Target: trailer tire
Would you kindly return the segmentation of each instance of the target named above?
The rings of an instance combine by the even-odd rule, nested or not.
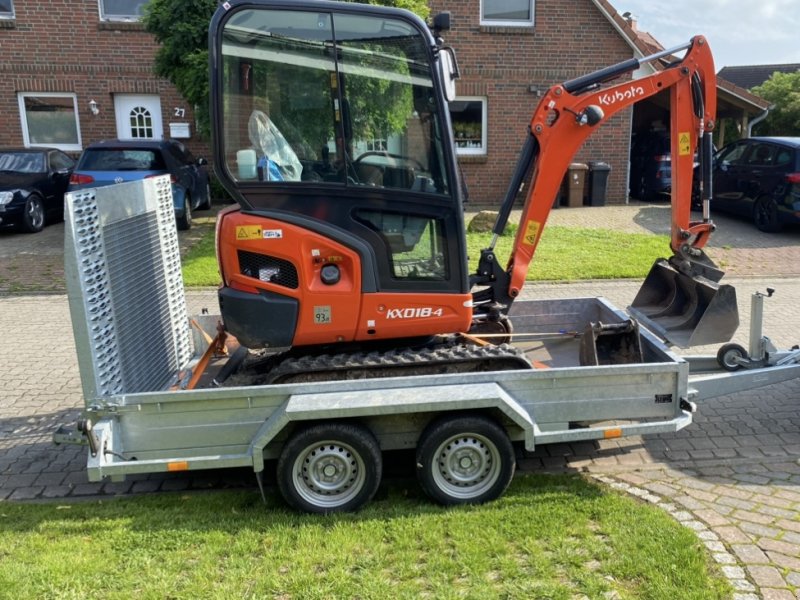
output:
[[[493,500],[501,496],[512,480],[516,466],[513,447],[503,428],[491,419],[482,415],[471,414],[443,417],[431,423],[422,434],[417,449],[417,476],[422,488],[433,500],[444,505],[477,504]]]
[[[722,345],[717,354],[717,363],[724,369],[731,372],[736,371],[742,368],[742,365],[738,363],[735,359],[746,358],[748,354],[745,348],[738,344],[734,343],[730,343]]]
[[[381,481],[382,469],[382,458],[378,442],[369,430],[356,424],[335,422],[317,424],[302,429],[293,434],[283,448],[277,463],[277,485],[284,499],[292,507],[300,511],[323,514],[354,511],[365,505],[374,495]]]

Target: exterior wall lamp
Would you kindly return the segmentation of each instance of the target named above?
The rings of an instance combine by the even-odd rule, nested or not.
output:
[[[95,116],[99,115],[100,110],[99,110],[97,102],[93,99],[92,98],[89,102],[89,106],[91,113]]]

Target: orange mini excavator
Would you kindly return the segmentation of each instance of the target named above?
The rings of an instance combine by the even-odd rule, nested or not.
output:
[[[387,375],[530,367],[525,358],[506,344],[473,344],[475,338],[507,341],[513,332],[507,313],[517,297],[570,161],[583,142],[618,111],[669,89],[672,154],[672,257],[657,261],[629,311],[639,323],[674,345],[684,346],[729,340],[738,324],[735,293],[702,250],[714,228],[709,216],[711,135],[716,107],[714,63],[706,39],[697,36],[686,44],[642,59],[634,58],[549,88],[535,110],[494,229],[495,239],[503,232],[520,188],[531,177],[513,250],[505,268],[497,261],[493,243],[482,252],[476,274],[468,272],[462,202],[465,192],[456,161],[456,144],[467,149],[480,141],[480,115],[469,115],[470,104],[453,100],[458,69],[453,50],[444,44],[440,33],[449,27],[449,14],[439,15],[431,28],[407,11],[361,4],[308,0],[226,1],[213,18],[210,32],[213,135],[217,175],[239,204],[219,213],[216,248],[223,282],[218,295],[225,327],[246,348],[267,349],[264,382]],[[700,163],[703,215],[700,221],[689,220],[695,159]],[[660,69],[636,80],[625,77],[646,63],[659,63]],[[465,112],[454,135],[448,104],[453,112]]]

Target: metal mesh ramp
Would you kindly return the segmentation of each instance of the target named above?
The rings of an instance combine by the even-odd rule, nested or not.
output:
[[[65,198],[65,273],[73,327],[86,400],[120,394],[162,390],[174,383],[178,372],[186,366],[193,355],[182,278],[179,248],[174,216],[170,181],[167,176],[140,181],[68,193]]]

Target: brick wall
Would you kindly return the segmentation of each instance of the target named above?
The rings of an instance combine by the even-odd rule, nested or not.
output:
[[[0,145],[22,145],[23,137],[18,101],[18,92],[67,92],[76,94],[81,138],[84,147],[93,141],[117,137],[113,95],[118,93],[135,94],[156,94],[160,96],[165,136],[169,134],[169,122],[187,122],[191,124],[192,138],[185,141],[195,154],[210,157],[209,145],[197,139],[192,109],[169,82],[153,75],[152,67],[156,44],[140,23],[100,22],[98,0],[14,0],[15,16],[14,20],[0,20],[0,113]],[[100,111],[97,116],[91,114],[89,103],[94,98]],[[174,116],[175,107],[185,108],[185,115],[179,119]]]
[[[513,28],[480,26],[480,0],[430,0],[431,14],[448,10],[452,15],[452,30],[443,34],[447,43],[456,49],[462,76],[457,83],[458,96],[483,96],[487,97],[488,127],[487,156],[460,157],[460,162],[470,193],[470,208],[496,207],[502,201],[532,114],[540,98],[529,90],[532,86],[542,89],[632,57],[632,50],[590,0],[536,0],[534,26]],[[577,161],[602,160],[610,163],[612,169],[609,179],[608,202],[618,204],[626,202],[631,109],[627,109],[612,119],[596,134],[590,138],[576,156]]]

